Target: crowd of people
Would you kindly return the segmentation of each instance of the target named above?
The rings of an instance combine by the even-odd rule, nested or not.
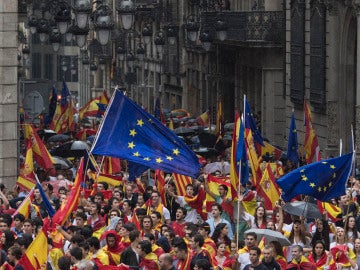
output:
[[[219,185],[216,192],[209,188],[208,174],[203,174],[186,187],[186,195],[179,195],[173,178],[169,176],[165,177],[166,183],[162,194],[147,173],[141,181],[127,182],[124,177],[121,185],[111,186],[105,182],[96,183],[94,192],[88,197],[82,192],[76,209],[62,227],[56,224],[56,230],[61,236],[60,240],[48,235],[48,263],[43,269],[63,270],[76,269],[121,269],[168,270],[175,269],[184,270],[203,269],[226,270],[323,269],[357,269],[360,264],[360,220],[357,201],[360,196],[360,182],[354,178],[350,179],[347,194],[333,201],[342,213],[331,220],[325,210],[322,219],[291,215],[283,210],[284,202],[279,200],[274,209],[266,209],[251,184],[241,186],[237,201],[227,195],[230,191],[228,185]],[[24,269],[20,261],[22,256],[44,225],[43,218],[48,217],[48,209],[39,188],[34,188],[31,210],[28,217],[16,212],[17,207],[27,195],[27,191],[16,188],[9,190],[2,184],[0,190],[1,201],[0,216],[1,245],[0,262],[2,269]],[[65,172],[59,170],[55,179],[48,179],[41,175],[42,188],[53,207],[57,209],[67,202],[77,170],[73,168]],[[266,229],[279,232],[290,241],[288,247],[275,240],[269,241],[248,229]],[[209,212],[205,212],[205,203],[201,200],[201,211],[195,207],[199,202],[193,202],[191,198],[200,199],[198,195],[206,193],[214,199]],[[82,187],[91,188],[95,181],[87,176]],[[248,201],[253,201],[254,208],[244,207]],[[312,200],[311,198],[299,197],[298,200]],[[222,177],[218,171],[213,174]]]

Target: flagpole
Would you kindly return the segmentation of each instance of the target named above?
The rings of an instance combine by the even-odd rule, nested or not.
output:
[[[343,155],[342,154],[342,149],[343,145],[342,140],[340,137],[339,148],[339,156]]]

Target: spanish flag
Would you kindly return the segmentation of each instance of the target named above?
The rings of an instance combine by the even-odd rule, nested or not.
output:
[[[31,206],[31,198],[33,195],[34,190],[32,189],[17,209],[12,216],[13,217],[17,214],[22,214],[27,220],[30,216]]]
[[[30,245],[22,256],[18,263],[20,265],[25,269],[30,270],[34,270],[45,269],[48,255],[48,248],[47,237],[44,231],[40,231],[36,237]]]
[[[33,157],[35,161],[36,161],[38,165],[46,170],[53,168],[53,164],[54,162],[52,158],[47,149],[39,137],[37,133],[34,129],[30,124],[26,124],[25,127],[25,137],[26,141],[31,143],[31,145],[33,153]]]
[[[160,170],[155,170],[156,183],[157,189],[160,194],[162,202],[162,204],[166,207],[165,187],[165,181],[164,172]]]
[[[318,142],[318,139],[315,130],[312,125],[312,115],[310,109],[306,100],[304,102],[304,125],[306,129],[304,145],[306,154],[306,161],[308,164],[313,162],[314,157],[315,157],[317,162],[321,160],[320,149]]]
[[[111,175],[107,174],[100,173],[98,174],[94,172],[90,172],[89,175],[92,179],[94,179],[97,183],[100,182],[104,182],[110,185],[111,186],[117,186],[122,185],[122,177],[120,176]]]
[[[209,125],[210,117],[210,111],[208,110],[206,111],[199,116],[198,116],[196,120],[197,120],[198,124],[201,126],[207,126]]]
[[[278,185],[276,184],[275,177],[272,171],[272,168],[270,163],[268,163],[261,179],[259,183],[259,185],[257,185],[257,191],[260,196],[264,199],[264,203],[265,209],[269,210],[273,210],[275,207],[276,203],[279,199],[280,197],[280,193]]]

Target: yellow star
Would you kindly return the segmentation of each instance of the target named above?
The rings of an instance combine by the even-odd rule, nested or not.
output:
[[[142,127],[144,123],[142,119],[138,119],[140,120],[137,120],[137,125],[141,127]]]
[[[133,153],[134,156],[139,157],[140,156],[139,152],[137,152]]]
[[[164,161],[160,158],[157,158],[156,161],[158,163],[160,163]]]
[[[332,178],[336,178],[336,173],[334,173],[332,177]]]
[[[307,175],[302,175],[302,179],[303,181],[307,181],[309,179],[305,176]]]
[[[331,187],[332,186],[332,182],[329,182],[328,186]]]
[[[294,128],[292,132],[295,133],[298,131],[295,129]]]
[[[333,169],[337,168],[333,165],[330,165],[331,170],[332,169]]]
[[[327,162],[323,161],[322,164],[327,164]]]
[[[320,187],[318,187],[318,192],[321,192],[322,190],[322,188]]]
[[[314,183],[310,183],[310,187],[314,188],[316,185]]]
[[[128,148],[129,148],[133,149],[135,146],[136,145],[132,142],[129,142],[128,144]]]
[[[149,157],[145,157],[144,160],[146,161],[150,161],[150,158]]]
[[[135,129],[131,129],[133,130],[130,130],[130,134],[129,135],[134,137],[137,133]]]
[[[303,169],[299,171],[301,172],[302,173],[306,170]]]
[[[173,152],[174,155],[177,155],[181,152],[177,149],[174,149]]]
[[[326,193],[327,188],[325,185],[323,188],[324,193],[325,191]]]
[[[174,160],[173,159],[171,156],[167,156],[166,159],[170,161]]]

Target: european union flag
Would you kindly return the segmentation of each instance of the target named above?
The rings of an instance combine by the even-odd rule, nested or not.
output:
[[[238,171],[240,167],[242,172],[239,172],[240,182],[243,186],[244,185],[249,181],[249,164],[248,164],[246,148],[245,143],[245,129],[242,121],[239,118],[240,125],[239,136],[237,144],[236,163],[238,167],[237,170]],[[241,168],[240,164],[241,162]]]
[[[42,187],[38,179],[37,180],[36,188],[39,189],[40,194],[42,198],[43,202],[47,212],[50,217],[53,217],[55,213],[55,210],[51,204],[45,193],[45,192]],[[36,177],[37,179],[37,176]]]
[[[349,154],[338,157],[325,160],[309,164],[299,168],[289,173],[277,180],[278,185],[281,187],[283,192],[282,197],[285,201],[289,201],[296,196],[300,194],[305,195],[309,195],[322,201],[328,201],[334,198],[344,195],[346,190],[346,183],[350,174],[353,157],[353,153],[349,153]]]
[[[244,108],[245,112],[244,111],[245,119],[245,128],[251,129],[253,135],[254,141],[262,145],[263,146],[265,146],[263,140],[262,136],[259,130],[253,117],[253,115],[251,111],[251,108],[245,96],[245,104]]]
[[[62,107],[66,106],[68,103],[68,97],[70,97],[70,95],[71,95],[69,90],[65,81],[63,79],[62,86],[63,84],[62,88],[61,97],[60,103]]]
[[[155,169],[159,169],[169,172],[173,172],[193,177],[197,176],[200,166],[198,159],[194,152],[187,146],[183,140],[165,126],[158,120],[140,107],[118,90],[116,90],[109,104],[103,121],[92,147],[91,152],[99,155],[117,157]]]
[[[290,124],[288,141],[287,156],[287,158],[297,164],[299,163],[298,146],[298,141],[296,125],[295,119],[294,112],[292,112],[291,120]]]

